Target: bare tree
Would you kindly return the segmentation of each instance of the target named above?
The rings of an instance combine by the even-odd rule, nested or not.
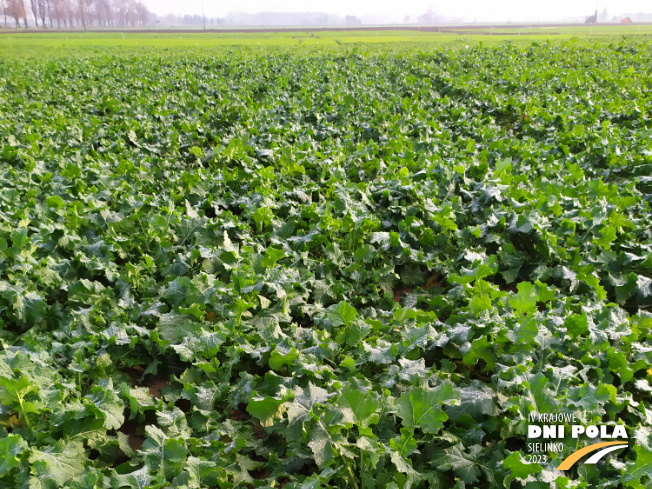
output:
[[[37,28],[40,19],[42,28],[53,27],[55,19],[58,28],[74,28],[76,24],[86,29],[96,26],[102,27],[117,26],[130,27],[145,26],[150,22],[152,15],[143,2],[136,0],[30,0],[29,7]],[[7,27],[7,17],[13,18],[16,23],[16,27],[21,27],[21,19],[25,27],[29,27],[27,17],[27,9],[25,5],[25,0],[0,0],[0,12],[4,13],[5,21]]]
[[[8,0],[7,5],[5,9],[5,14],[10,16],[10,17],[14,18],[17,28],[21,27],[20,26],[20,18],[24,19],[25,27],[28,27],[26,16],[25,8],[22,0]]]
[[[54,16],[57,22],[57,28],[61,28],[61,24],[60,1],[58,0],[53,0],[54,10]],[[52,14],[50,17],[52,24]]]
[[[99,24],[106,27],[113,24],[113,18],[114,14],[110,0],[93,0],[93,4],[94,14],[97,19]]]
[[[108,26],[109,19],[110,15],[106,8],[106,2],[103,0],[94,0],[89,4],[92,8],[92,17],[97,20],[98,25],[104,27]],[[91,24],[93,23],[91,20]]]
[[[134,6],[136,17],[140,26],[144,26],[148,24],[151,16],[151,14],[147,8],[144,4],[140,2],[136,2],[135,7]]]
[[[42,24],[42,28],[46,28],[47,27],[47,23],[46,18],[47,12],[46,7],[45,0],[31,0],[32,5],[38,3],[38,12],[40,15],[41,20]],[[36,21],[36,15],[35,17],[35,23]]]
[[[27,29],[29,27],[27,19],[26,9],[25,7],[24,0],[19,0],[19,2],[22,8],[23,18],[24,24]]]
[[[47,11],[50,25],[50,27],[53,27],[52,8],[51,3],[52,5],[52,0],[45,0],[45,3],[47,7]]]
[[[69,23],[70,27],[73,27],[75,18],[77,18],[77,25],[81,24],[79,23],[79,17],[76,17],[77,11],[75,5],[72,0],[66,0],[67,3],[68,1],[68,11],[67,11]]]
[[[85,0],[84,4],[85,10],[85,14],[86,22],[87,26],[91,27],[94,25],[94,21],[96,17],[96,13],[95,2],[94,0]]]
[[[114,21],[114,13],[112,7],[112,2],[109,0],[102,0],[102,4],[106,13],[107,23],[109,26],[113,25]]]
[[[74,25],[73,19],[74,15],[74,9],[71,0],[56,0],[57,4],[57,8],[60,16],[64,23],[64,28],[70,27],[71,29]]]
[[[14,18],[16,22],[16,27],[20,27],[20,19],[23,19],[23,23],[25,27],[29,27],[29,24],[27,22],[27,12],[25,9],[25,4],[24,0],[7,0],[9,1],[7,14]]]
[[[4,16],[4,27],[7,28],[7,14],[5,0],[0,0],[0,7]]]
[[[61,28],[62,19],[64,23],[64,27],[66,27],[66,13],[65,15],[66,10],[65,1],[63,0],[52,0],[53,5],[54,9],[54,17],[57,22],[57,28]]]
[[[85,31],[86,29],[87,31],[86,18],[84,0],[78,0],[79,4],[79,14]]]
[[[38,16],[39,18],[38,12],[38,8],[39,6],[37,0],[33,0],[31,2],[30,1],[32,13],[35,21],[35,25],[38,29]]]
[[[126,25],[126,8],[127,0],[114,0],[113,4],[118,26],[119,25]]]

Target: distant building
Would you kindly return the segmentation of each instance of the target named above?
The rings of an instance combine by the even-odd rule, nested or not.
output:
[[[621,25],[622,24],[631,24],[633,23],[630,17],[626,17],[620,20]]]

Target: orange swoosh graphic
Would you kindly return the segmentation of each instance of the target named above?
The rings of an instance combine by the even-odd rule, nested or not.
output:
[[[628,442],[617,441],[619,442],[605,442],[593,444],[585,447],[577,451],[570,455],[558,466],[556,470],[567,470],[571,468],[577,461],[585,455],[592,452],[604,447],[615,445],[627,445]]]

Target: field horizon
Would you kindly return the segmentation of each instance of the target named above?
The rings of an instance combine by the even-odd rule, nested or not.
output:
[[[180,29],[158,30],[126,30],[122,31],[100,30],[0,30],[0,57],[31,56],[78,54],[91,54],[93,50],[108,47],[133,49],[154,48],[168,49],[181,48],[239,47],[244,48],[311,48],[326,49],[383,45],[408,48],[413,45],[425,49],[438,46],[456,48],[479,45],[496,46],[507,42],[522,46],[536,42],[562,42],[575,38],[582,42],[593,43],[610,42],[624,37],[643,40],[652,38],[652,24],[590,26],[558,24],[511,26],[503,24],[494,26],[467,25],[417,28],[396,27],[342,28],[262,29],[222,30]]]

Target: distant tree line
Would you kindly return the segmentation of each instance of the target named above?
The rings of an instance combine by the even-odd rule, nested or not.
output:
[[[165,25],[185,25],[200,26],[206,23],[206,25],[221,25],[225,23],[225,20],[220,18],[204,18],[199,15],[189,15],[187,14],[183,16],[169,14],[161,17],[157,17],[157,21]]]
[[[4,16],[4,27],[8,26],[8,19],[13,19],[16,27],[21,27],[21,21],[24,27],[28,27],[32,18],[36,27],[48,28],[101,27],[137,27],[146,25],[151,19],[151,14],[145,5],[139,1],[133,0],[0,0],[0,11]]]
[[[347,15],[345,19],[346,20],[346,24],[350,26],[353,25],[360,25],[362,24],[362,20],[355,16],[349,15]]]

